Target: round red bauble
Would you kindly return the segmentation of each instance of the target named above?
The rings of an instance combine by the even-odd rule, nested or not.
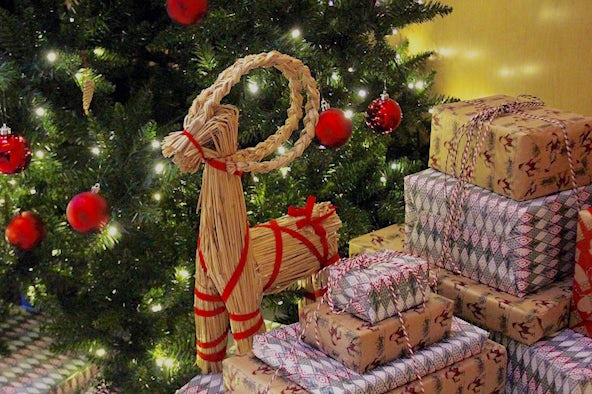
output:
[[[330,108],[320,113],[319,119],[315,129],[315,135],[321,144],[328,147],[339,147],[346,143],[350,136],[351,138],[353,125],[350,119],[348,119],[342,111],[334,108]]]
[[[0,130],[0,172],[4,174],[14,174],[22,171],[28,167],[31,159],[31,151],[24,137],[11,134],[10,129],[4,125]]]
[[[92,191],[80,193],[73,197],[68,204],[66,210],[66,216],[69,224],[77,231],[84,233],[101,230],[106,225],[110,218],[109,207],[105,199],[96,192]]]
[[[373,100],[369,105],[366,111],[366,123],[374,132],[382,134],[388,134],[395,130],[400,125],[402,118],[402,112],[398,103],[388,97],[388,94],[382,94],[380,98]]]
[[[30,211],[25,211],[15,216],[8,224],[5,230],[5,239],[13,246],[24,251],[29,251],[39,245],[45,236],[46,232],[45,225],[38,215]]]
[[[190,25],[199,22],[206,14],[208,6],[208,0],[166,0],[166,6],[167,12],[171,19],[182,25]]]

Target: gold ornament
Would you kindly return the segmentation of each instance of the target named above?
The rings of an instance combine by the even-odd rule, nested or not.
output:
[[[95,88],[95,84],[92,78],[88,76],[86,76],[83,81],[82,90],[83,95],[82,96],[82,104],[83,110],[85,115],[88,115],[90,106],[93,96]]]

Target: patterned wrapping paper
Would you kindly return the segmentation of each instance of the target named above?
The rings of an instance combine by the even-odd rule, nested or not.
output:
[[[320,304],[316,303],[308,306],[302,311],[300,319],[301,327],[305,327],[303,341],[317,348],[317,335],[319,342],[319,350],[340,362],[345,366],[357,372],[362,373],[408,354],[407,345],[404,334],[404,330],[398,317],[393,317],[372,325],[347,313],[334,314],[326,303]],[[454,306],[452,301],[438,295],[432,294],[425,305],[405,311],[402,316],[411,346],[416,350],[440,341],[450,334]]]
[[[380,229],[371,232],[352,239],[348,242],[349,248],[349,256],[353,257],[364,252],[374,252],[380,250],[388,249],[398,251],[404,251],[405,229],[405,223],[401,224],[396,224]]]
[[[462,393],[502,394],[505,384],[507,359],[505,347],[488,339],[481,353],[458,362],[423,377],[422,381],[425,393],[438,394]],[[256,358],[253,353],[241,356],[235,356],[224,361],[224,384],[226,393],[244,393],[263,394],[276,371]],[[303,388],[277,374],[267,394],[295,394],[308,392]],[[421,392],[419,382],[417,380],[387,392],[389,394],[417,393]]]
[[[526,389],[526,393],[581,394],[587,394],[592,393],[592,339],[570,329],[564,329],[555,336],[538,342],[530,346],[525,345],[511,339],[499,333],[492,333],[492,339],[502,344],[506,347],[508,355],[508,375],[507,388],[518,385]]]
[[[588,336],[592,337],[592,209],[588,209],[579,212],[578,218],[577,242],[576,247],[575,258],[576,262],[574,276],[573,301],[571,307],[570,322],[570,326],[573,330]]]
[[[572,278],[566,278],[561,281],[554,283],[522,298],[501,292],[484,285],[442,269],[438,272],[438,294],[455,301],[455,315],[489,330],[497,331],[519,342],[529,345],[566,327],[572,295],[571,286]]]
[[[45,317],[40,314],[34,314],[21,309],[14,309],[6,321],[0,322],[0,334],[8,346],[9,355],[0,358],[0,394],[65,394],[76,393],[90,386],[99,369],[84,358],[71,355],[53,353],[49,348],[53,341],[50,337],[44,335],[40,329],[41,324]]]
[[[180,389],[174,394],[220,394],[224,393],[223,375],[220,373],[213,373],[209,374],[201,374],[196,376],[189,382]]]
[[[487,135],[477,158],[471,183],[518,201],[536,198],[572,188],[563,132],[560,127],[541,120],[531,119],[515,114],[505,114],[492,122],[491,133]],[[429,167],[453,175],[461,168],[462,153],[466,144],[466,137],[462,136],[458,142],[458,128],[482,110],[475,103],[495,107],[516,101],[514,97],[499,95],[475,100],[452,103],[434,107],[431,132]],[[524,109],[527,114],[559,120],[565,123],[571,145],[577,183],[580,187],[592,183],[592,161],[589,156],[592,151],[592,118],[543,106],[535,109]]]
[[[450,239],[451,256],[464,276],[514,295],[523,296],[567,275],[573,275],[578,206],[577,192],[583,199],[583,208],[589,208],[592,186],[561,192],[557,194],[523,202],[517,202],[473,185],[465,185],[468,195],[456,236],[452,233]],[[446,214],[451,188],[456,181],[454,177],[429,169],[405,178],[405,191],[407,234],[406,247],[410,253],[425,257],[431,264],[439,262],[442,254]],[[453,262],[447,261],[444,268],[455,271]]]
[[[440,342],[415,352],[414,360],[408,357],[401,358],[362,374],[345,368],[342,364],[307,344],[298,340],[301,326],[297,323],[273,331],[255,336],[253,348],[253,353],[261,360],[273,368],[281,368],[282,375],[299,384],[310,392],[321,394],[339,393],[362,394],[380,394],[404,385],[416,378],[415,364],[420,376],[424,376],[480,353],[487,339],[488,332],[454,317],[451,336]]]
[[[395,315],[397,308],[401,312],[421,304],[429,295],[428,277],[429,273],[428,263],[423,259],[414,256],[404,255],[400,252],[389,250],[385,250],[377,252],[359,255],[355,257],[341,260],[329,268],[329,294],[337,308],[346,310],[356,316],[371,323],[375,323]],[[356,266],[359,261],[363,266],[359,269],[351,269],[344,273],[347,266]],[[392,283],[393,289],[384,283]],[[392,290],[397,291],[394,295]]]

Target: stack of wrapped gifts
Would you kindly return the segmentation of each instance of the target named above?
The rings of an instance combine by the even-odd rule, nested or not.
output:
[[[246,355],[230,357],[223,362],[223,376],[225,392],[247,393],[305,393],[393,393],[416,392],[437,393],[502,392],[505,384],[507,359],[505,348],[489,339],[486,331],[452,316],[454,304],[449,300],[428,290],[428,264],[424,259],[389,250],[371,254],[365,253],[339,262],[330,268],[327,296],[323,300],[307,306],[301,311],[300,322],[256,336],[252,352]]]
[[[592,340],[592,300],[590,244],[592,223],[590,208],[592,191],[592,118],[550,108],[535,100],[498,96],[487,98],[444,105],[436,108],[433,114],[429,169],[406,177],[405,182],[406,219],[406,251],[425,258],[437,272],[437,293],[454,301],[456,315],[493,332],[493,338],[508,348],[508,391],[538,393],[592,393]],[[567,328],[570,314],[574,331]],[[574,275],[573,306],[570,313]],[[576,247],[577,232],[580,244]]]

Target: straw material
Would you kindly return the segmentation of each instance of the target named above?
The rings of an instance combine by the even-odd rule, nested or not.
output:
[[[170,134],[163,142],[163,154],[172,159],[184,172],[196,172],[204,162],[201,192],[198,204],[201,214],[197,255],[194,297],[198,362],[203,372],[219,372],[225,355],[230,326],[239,354],[251,350],[253,335],[264,330],[263,320],[260,308],[263,292],[270,293],[281,291],[295,281],[310,276],[337,258],[337,232],[342,223],[330,203],[314,204],[314,199],[307,201],[306,209],[293,209],[291,214],[249,229],[241,179],[242,172],[266,172],[286,165],[299,157],[312,140],[318,118],[319,94],[309,69],[298,60],[275,51],[243,58],[221,73],[214,85],[202,91],[194,101],[184,122],[184,130]],[[243,74],[257,67],[276,67],[289,80],[290,102],[286,123],[266,140],[251,148],[238,150],[238,109],[230,105],[221,105],[220,101],[240,79]],[[303,100],[302,91],[306,92],[304,127],[293,147],[283,154],[261,162],[277,150],[298,126],[301,117]],[[308,280],[309,285],[314,286],[314,280]]]

